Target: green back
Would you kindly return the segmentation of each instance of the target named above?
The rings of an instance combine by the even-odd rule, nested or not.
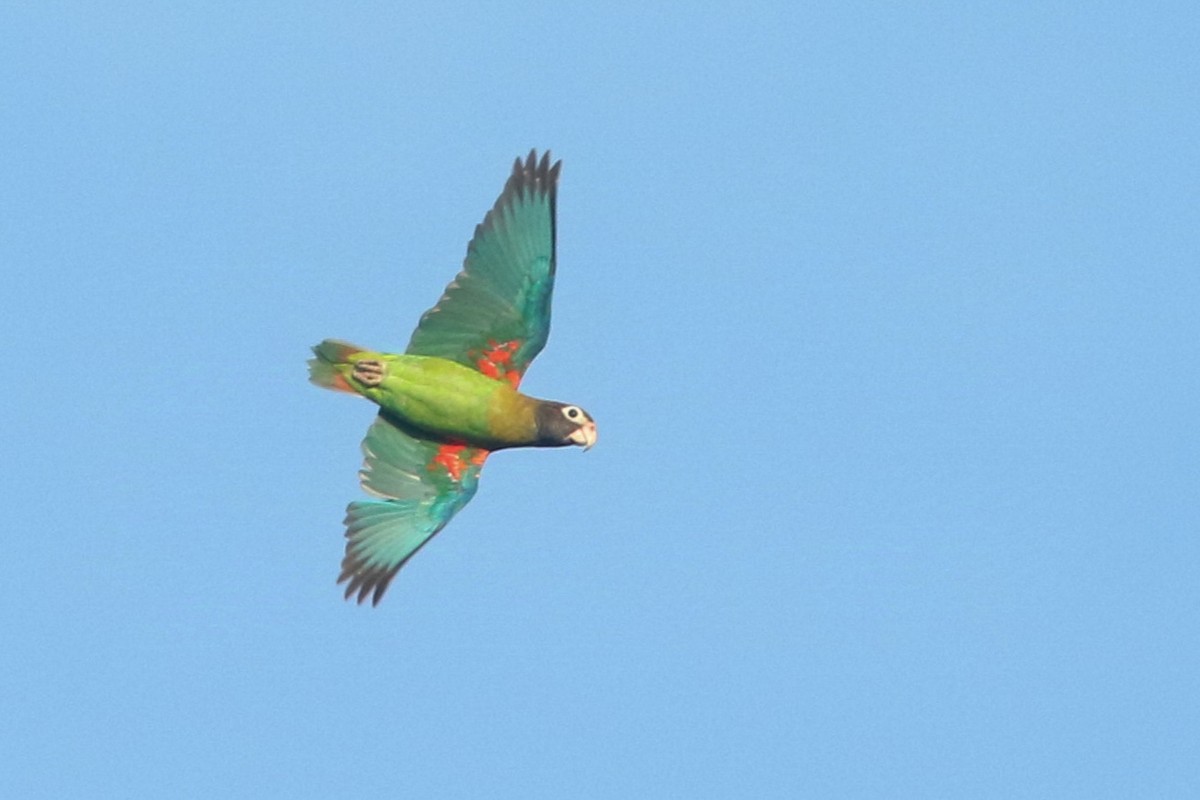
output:
[[[555,265],[555,203],[561,161],[551,164],[548,151],[539,161],[534,150],[523,163],[519,158],[502,193],[475,232],[462,269],[434,307],[424,314],[406,350],[408,354],[434,356],[454,361],[516,386],[528,365],[544,347],[549,332]]]

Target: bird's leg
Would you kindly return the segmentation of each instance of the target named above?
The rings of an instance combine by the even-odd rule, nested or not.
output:
[[[353,377],[365,386],[371,387],[375,387],[381,384],[385,375],[385,366],[381,361],[375,360],[362,360],[355,363],[353,369]]]

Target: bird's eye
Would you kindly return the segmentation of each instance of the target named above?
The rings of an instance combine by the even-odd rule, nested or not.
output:
[[[582,418],[583,414],[582,410],[574,406],[567,406],[561,410],[565,417],[572,421],[576,421]]]

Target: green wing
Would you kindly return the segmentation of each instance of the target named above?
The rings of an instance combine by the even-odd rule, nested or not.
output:
[[[515,388],[529,364],[544,347],[549,332],[555,265],[555,203],[561,161],[551,164],[548,151],[539,161],[533,150],[524,162],[517,158],[513,172],[496,203],[476,229],[462,269],[434,307],[424,314],[407,348],[407,353],[445,358],[473,368],[493,378],[506,378]]]
[[[365,491],[378,499],[351,502],[347,508],[346,527],[347,546],[338,583],[347,582],[346,598],[356,593],[359,604],[369,596],[376,605],[401,567],[469,502],[477,490],[479,472],[489,451],[427,440],[404,429],[403,425],[382,412],[371,426],[362,445],[366,460],[359,476]]]

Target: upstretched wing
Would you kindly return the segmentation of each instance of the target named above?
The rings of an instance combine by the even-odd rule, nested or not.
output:
[[[345,520],[347,544],[338,583],[347,582],[345,598],[355,594],[361,604],[369,595],[376,606],[399,569],[468,503],[477,489],[479,472],[490,451],[423,439],[404,430],[402,425],[381,412],[372,425],[362,445],[366,460],[360,474],[363,489],[378,499],[350,502]]]
[[[436,305],[424,314],[409,343],[406,353],[445,358],[476,369],[490,377],[507,379],[515,388],[529,364],[544,347],[549,332],[555,265],[555,211],[557,184],[562,161],[551,163],[548,151],[539,159],[533,150],[524,162],[517,158],[513,172],[496,203],[476,229],[461,272],[451,282]]]

